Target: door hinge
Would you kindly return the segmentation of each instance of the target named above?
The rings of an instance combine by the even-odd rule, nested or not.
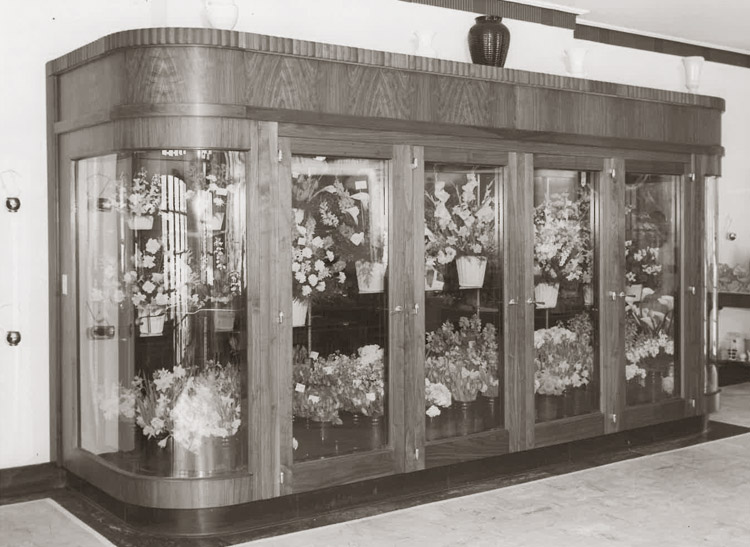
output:
[[[283,312],[279,312],[278,317],[278,322],[279,324],[283,324],[284,318],[284,314]]]
[[[280,472],[280,484],[284,484],[284,471]]]

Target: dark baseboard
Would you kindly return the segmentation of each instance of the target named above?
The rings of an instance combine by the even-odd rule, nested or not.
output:
[[[55,463],[45,463],[34,465],[17,467],[5,469],[0,469],[0,504],[8,503],[19,498],[40,492],[49,491],[65,487],[67,483],[67,472]]]

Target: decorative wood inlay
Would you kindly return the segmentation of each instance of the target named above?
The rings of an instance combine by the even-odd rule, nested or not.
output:
[[[139,49],[143,46],[206,46],[210,48],[239,49],[248,52],[275,54],[289,57],[388,68],[404,71],[485,80],[501,83],[543,87],[587,93],[668,103],[702,106],[723,111],[725,102],[719,98],[611,83],[443,60],[438,60],[402,54],[383,52],[283,38],[210,29],[170,28],[157,28],[123,31],[109,35],[48,63],[47,74],[57,74],[70,70],[76,66],[119,49],[128,48]],[[143,48],[148,56],[151,48]],[[305,84],[309,86],[311,81],[305,79]],[[158,69],[150,68],[149,74]],[[173,60],[170,66],[177,67]]]
[[[470,12],[477,14],[495,15],[512,19],[542,24],[555,27],[573,29],[576,25],[576,14],[564,11],[501,0],[401,0],[401,1],[421,4]]]

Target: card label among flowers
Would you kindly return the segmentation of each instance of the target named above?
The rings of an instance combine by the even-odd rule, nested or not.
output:
[[[355,189],[358,190],[366,190],[367,188],[367,180],[357,180],[359,181],[355,181]]]
[[[299,393],[304,393],[306,387],[304,384],[298,383],[295,386],[295,391]]]

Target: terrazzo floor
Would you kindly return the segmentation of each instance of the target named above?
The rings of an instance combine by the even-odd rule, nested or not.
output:
[[[349,521],[245,543],[215,540],[210,544],[252,547],[341,546],[345,547],[384,546],[574,546],[578,547],[631,546],[688,547],[696,545],[729,547],[750,545],[750,437],[748,433],[501,488],[434,502]],[[0,507],[0,547],[145,545],[138,542],[119,542],[107,532],[113,544],[49,499]],[[711,417],[716,421],[750,427],[750,383],[722,388],[721,411]],[[176,546],[204,544],[200,541],[151,537],[147,544]]]

